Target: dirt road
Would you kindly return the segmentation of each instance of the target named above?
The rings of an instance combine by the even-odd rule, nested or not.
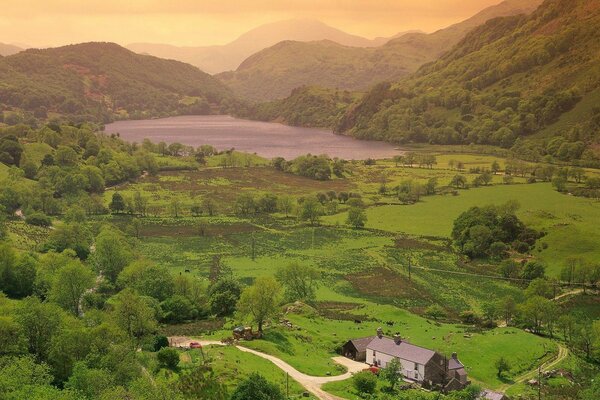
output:
[[[347,368],[348,372],[341,375],[335,376],[318,377],[307,375],[299,371],[284,361],[274,356],[241,346],[235,346],[241,351],[252,354],[270,361],[276,366],[288,374],[308,391],[321,400],[344,400],[344,399],[326,392],[320,388],[326,383],[349,379],[353,373],[358,372],[366,368],[365,364],[348,359],[344,357],[334,357],[333,360],[337,363]],[[199,342],[202,346],[217,345],[224,345],[223,343],[216,341],[195,340],[183,337],[170,337],[169,340],[172,346],[176,347],[189,348],[190,342]]]

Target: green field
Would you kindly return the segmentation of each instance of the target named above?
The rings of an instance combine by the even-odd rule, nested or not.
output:
[[[576,255],[593,262],[600,257],[600,227],[597,223],[600,219],[600,201],[589,199],[579,198],[558,193],[548,184],[506,185],[477,188],[460,191],[458,196],[440,196],[426,197],[420,202],[414,205],[400,205],[372,207],[367,210],[368,221],[366,227],[392,232],[423,236],[449,237],[451,232],[454,219],[461,213],[471,207],[492,204],[500,204],[516,199],[521,207],[517,213],[527,224],[548,233],[539,243],[548,243],[548,248],[533,253],[547,265],[549,274],[557,276],[567,257]],[[345,222],[346,214],[340,214],[323,219],[328,223],[332,224]]]

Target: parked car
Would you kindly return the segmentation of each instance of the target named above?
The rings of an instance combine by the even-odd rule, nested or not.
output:
[[[190,342],[189,346],[191,350],[192,349],[198,349],[202,348],[202,345],[200,343],[196,342]]]

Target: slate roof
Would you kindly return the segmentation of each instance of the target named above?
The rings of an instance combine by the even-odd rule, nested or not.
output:
[[[368,337],[360,338],[351,340],[349,341],[353,344],[357,351],[362,352],[366,351],[367,347],[369,344],[376,336],[370,336]]]
[[[454,370],[464,368],[464,365],[457,359],[451,357],[448,362],[448,369],[450,370]]]
[[[409,343],[405,341],[402,341],[398,344],[392,339],[385,337],[376,337],[368,344],[367,348],[392,356],[394,356],[409,361],[425,365],[436,353],[435,351],[420,347]]]
[[[480,394],[480,399],[489,400],[501,400],[506,398],[504,394],[502,393],[495,392],[490,390],[485,390]]]

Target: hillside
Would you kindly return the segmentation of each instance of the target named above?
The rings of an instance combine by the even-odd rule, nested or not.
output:
[[[7,56],[15,54],[23,50],[23,49],[17,46],[9,44],[1,43],[0,44],[0,56]]]
[[[233,89],[236,94],[248,99],[258,101],[272,100],[288,96],[294,88],[305,85],[316,85],[345,90],[364,90],[377,83],[386,80],[396,80],[415,71],[423,64],[435,60],[457,43],[472,29],[495,17],[531,13],[543,0],[507,0],[497,5],[485,9],[467,20],[431,34],[417,33],[407,33],[378,47],[362,48],[350,47],[337,40],[304,43],[296,41],[285,41],[252,55],[242,63],[235,72],[228,72],[218,75],[221,80]]]
[[[358,99],[358,94],[346,91],[341,91],[319,87],[302,86],[293,90],[290,96],[282,100],[261,103],[256,105],[250,105],[248,110],[238,111],[238,116],[265,121],[274,121],[294,126],[315,127],[333,127],[339,122],[348,106]]]
[[[216,79],[192,66],[180,62],[139,55],[112,43],[87,43],[56,48],[39,50],[32,49],[0,59],[0,102],[4,108],[31,111],[39,118],[44,118],[50,113],[81,117],[79,119],[109,120],[117,114],[121,117],[157,116],[188,113],[199,114],[209,113],[229,96],[229,91]]]
[[[382,45],[391,38],[378,38],[371,40],[358,36],[349,34],[318,21],[310,19],[291,19],[263,25],[248,31],[235,40],[227,44],[219,46],[194,46],[182,47],[164,44],[140,43],[134,43],[127,46],[127,48],[138,53],[144,53],[164,58],[174,59],[194,65],[202,70],[212,74],[236,69],[243,60],[255,53],[282,41],[290,40],[302,42],[328,40],[338,43],[344,46],[361,47],[370,47]]]
[[[423,142],[446,144],[490,144],[510,148],[523,157],[534,159],[549,156],[565,161],[583,159],[587,165],[597,165],[599,160],[600,114],[592,98],[597,98],[600,81],[600,34],[597,29],[600,19],[600,0],[548,0],[530,16],[518,16],[494,19],[473,31],[450,52],[437,62],[421,68],[417,74],[391,85],[382,84],[375,87],[359,102],[350,107],[336,129],[361,138],[376,138],[400,143]]]

